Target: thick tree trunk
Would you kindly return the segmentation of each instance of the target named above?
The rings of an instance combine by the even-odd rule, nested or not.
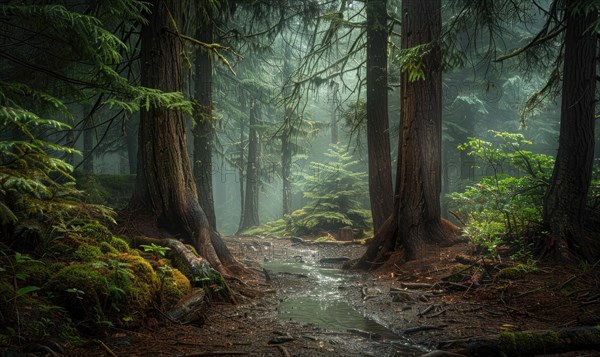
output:
[[[561,257],[569,256],[567,248],[594,260],[598,253],[599,242],[594,242],[584,228],[587,195],[591,180],[594,151],[594,130],[597,47],[597,34],[590,29],[597,17],[597,11],[592,11],[586,15],[573,12],[573,7],[583,1],[580,0],[567,0],[567,27],[566,31],[560,131],[558,152],[551,182],[544,200],[544,219],[550,230],[554,243],[555,252]]]
[[[195,247],[198,253],[207,260],[218,271],[224,273],[239,273],[242,268],[222,243],[217,233],[212,230],[202,209],[198,202],[196,188],[193,178],[187,150],[184,117],[181,111],[162,108],[152,108],[141,111],[139,134],[138,169],[134,194],[130,202],[129,208],[149,212],[156,218],[159,228],[166,230]],[[142,66],[142,85],[168,92],[182,92],[182,68],[181,64],[182,42],[178,39],[172,22],[180,23],[182,13],[179,0],[154,0],[152,4],[152,12],[147,25],[142,28],[141,62]]]
[[[199,202],[205,213],[211,228],[216,229],[216,218],[214,206],[212,175],[212,148],[215,134],[214,123],[214,119],[212,107],[212,59],[207,49],[200,48],[196,50],[195,69],[195,98],[194,115],[195,125],[193,131],[194,153],[194,176],[198,192],[198,196]],[[196,38],[201,41],[207,43],[213,43],[213,23],[208,19],[203,19],[201,14],[197,15],[202,19],[196,33]]]
[[[259,173],[259,147],[257,130],[256,130],[258,111],[258,104],[252,102],[250,110],[249,123],[248,146],[245,193],[244,206],[242,219],[238,231],[240,233],[251,227],[259,225],[258,208],[258,204],[259,184],[260,180]]]
[[[387,0],[367,0],[367,130],[369,173],[369,185],[370,201],[374,232],[378,232],[385,221],[393,212],[393,197],[389,133],[388,110],[387,56],[387,42],[388,38],[387,19]]]
[[[430,51],[421,59],[424,63],[425,79],[409,81],[409,73],[403,73],[401,80],[401,129],[399,142],[397,174],[394,211],[376,235],[369,249],[355,266],[361,268],[369,268],[376,267],[389,258],[392,254],[399,255],[398,259],[412,259],[419,256],[426,244],[446,242],[455,228],[447,221],[442,222],[440,215],[441,169],[441,57],[438,48],[432,42],[439,38],[441,27],[441,7],[440,0],[404,0],[403,6],[402,48],[406,49],[425,44],[431,44]]]

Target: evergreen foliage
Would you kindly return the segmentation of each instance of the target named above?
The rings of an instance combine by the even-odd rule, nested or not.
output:
[[[285,234],[300,235],[317,235],[323,232],[336,232],[341,228],[348,226],[357,229],[369,229],[371,224],[370,211],[364,208],[364,203],[368,198],[367,176],[365,172],[354,170],[357,162],[344,148],[332,144],[325,154],[330,160],[324,163],[316,162],[311,162],[309,166],[309,172],[303,173],[303,180],[299,184],[308,202],[304,207],[293,212],[283,220],[277,220],[244,232],[246,234],[267,234],[281,236]]]
[[[59,138],[70,126],[75,117],[67,103],[92,101],[119,111],[133,111],[154,106],[189,109],[189,104],[180,93],[166,93],[134,85],[118,73],[119,67],[125,65],[122,54],[130,50],[121,39],[114,34],[116,26],[132,29],[135,23],[143,22],[148,9],[146,1],[120,0],[107,2],[10,1],[0,4],[0,40],[3,46],[0,59],[0,325],[11,327],[0,331],[0,340],[18,344],[50,335],[65,338],[76,337],[77,333],[72,322],[96,329],[100,326],[134,324],[157,297],[159,278],[153,267],[123,240],[113,236],[106,226],[114,221],[114,212],[108,207],[84,203],[82,192],[76,188],[73,167],[66,159],[79,153]],[[60,327],[55,321],[65,321]]]

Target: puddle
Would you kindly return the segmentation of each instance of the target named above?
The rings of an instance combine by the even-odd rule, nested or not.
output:
[[[311,289],[301,296],[289,298],[280,303],[279,318],[309,324],[314,324],[327,330],[339,332],[346,332],[351,329],[357,329],[373,334],[372,338],[382,338],[393,343],[397,352],[400,348],[402,356],[418,356],[423,354],[423,350],[412,346],[408,346],[406,340],[396,334],[391,330],[373,320],[366,317],[351,307],[345,300],[343,291],[338,288],[355,276],[339,269],[333,269],[311,265],[301,262],[275,262],[264,263],[263,267],[271,273],[288,273],[305,275],[311,278],[316,283]]]

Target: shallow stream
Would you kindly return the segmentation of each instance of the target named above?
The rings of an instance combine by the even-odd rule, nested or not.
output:
[[[284,300],[280,303],[279,318],[307,324],[312,324],[331,331],[345,333],[357,333],[367,338],[382,339],[394,345],[396,352],[398,356],[419,356],[424,353],[423,349],[408,345],[407,340],[402,338],[386,327],[354,310],[345,297],[346,289],[339,289],[357,280],[357,275],[338,269],[334,269],[318,265],[313,259],[307,259],[304,257],[296,262],[284,262],[276,261],[263,263],[263,267],[272,274],[285,273],[303,275],[307,276],[314,285],[304,293],[295,295]],[[311,257],[309,252],[306,257]]]

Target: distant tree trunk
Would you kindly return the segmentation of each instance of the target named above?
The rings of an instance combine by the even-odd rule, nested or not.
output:
[[[138,147],[137,138],[138,136],[136,132],[138,128],[139,124],[139,113],[132,117],[127,120],[125,128],[126,130],[126,142],[128,158],[129,170],[129,174],[137,174],[137,155]]]
[[[399,142],[397,174],[394,211],[377,234],[367,251],[355,266],[359,268],[371,268],[381,266],[393,253],[396,261],[412,259],[419,256],[426,244],[447,242],[455,227],[445,220],[443,224],[440,215],[441,161],[441,54],[436,45],[432,44],[430,51],[422,59],[424,63],[425,79],[413,81],[409,81],[409,73],[402,73],[401,84],[401,129]],[[441,27],[441,7],[440,0],[404,0],[403,5],[402,48],[407,49],[418,45],[429,44],[439,38]]]
[[[565,39],[565,48],[559,145],[556,161],[550,185],[544,200],[544,220],[550,230],[555,252],[559,257],[567,257],[569,249],[594,261],[599,253],[600,242],[594,241],[590,235],[584,228],[587,195],[591,181],[594,152],[594,134],[597,45],[597,35],[591,28],[597,18],[597,10],[587,14],[575,13],[573,9],[582,0],[568,0],[566,9],[567,23]]]
[[[84,119],[83,126],[83,160],[82,170],[87,173],[94,174],[94,158],[93,154],[94,144],[94,117],[92,113],[88,113]]]
[[[244,135],[244,128],[245,126],[243,121],[240,121],[240,137],[238,146],[239,156],[238,166],[239,186],[240,208],[240,218],[238,227],[241,227],[244,218],[245,202],[245,177],[244,173],[245,159],[244,152],[245,154]]]
[[[388,107],[387,58],[388,31],[387,26],[387,0],[367,0],[367,11],[367,131],[369,174],[369,185],[370,201],[374,232],[378,232],[385,221],[393,212],[393,195],[391,169],[391,160],[389,134]]]
[[[205,213],[211,227],[216,230],[216,218],[214,206],[212,175],[212,148],[215,134],[214,119],[212,107],[212,59],[207,49],[201,48],[196,50],[195,69],[195,96],[194,116],[195,124],[193,129],[194,159],[193,171],[198,193],[199,202]],[[209,14],[208,19],[203,18],[202,11],[197,10],[200,24],[196,33],[196,39],[206,43],[213,43],[213,25]]]
[[[282,213],[284,216],[291,214],[292,206],[292,187],[291,174],[292,156],[293,156],[291,143],[292,135],[292,110],[287,103],[284,110],[284,122],[281,131],[281,141],[282,179]],[[291,50],[289,45],[286,45],[284,54],[283,79],[284,82],[288,81],[291,75],[291,70],[289,62],[291,57]]]
[[[291,137],[291,124],[285,123],[282,129],[281,143],[282,167],[282,179],[283,183],[282,194],[282,211],[283,215],[289,215],[292,210],[292,187],[291,174],[292,154],[292,150],[290,141]]]
[[[339,84],[333,81],[330,84],[331,96],[332,94],[331,103],[331,123],[330,121],[331,129],[331,144],[338,144],[339,139],[338,138],[338,125],[337,120],[338,120],[337,116],[338,102],[337,98],[339,89]]]
[[[258,137],[256,128],[258,112],[258,104],[253,102],[251,105],[249,119],[248,150],[247,160],[245,194],[243,214],[240,226],[237,233],[239,233],[251,227],[259,225],[258,209],[259,181],[260,183],[259,170],[259,148]]]
[[[181,111],[162,108],[153,108],[141,111],[139,134],[138,167],[134,193],[129,205],[131,210],[147,211],[156,218],[157,226],[179,237],[196,248],[197,252],[203,257],[217,270],[223,273],[234,273],[242,271],[242,267],[233,257],[216,232],[210,227],[205,214],[198,202],[197,193],[187,152],[184,116]],[[183,51],[181,40],[176,37],[173,22],[180,23],[182,12],[179,0],[154,0],[148,24],[142,27],[141,68],[141,82],[143,86],[159,89],[166,92],[182,92],[182,74],[181,55]]]

